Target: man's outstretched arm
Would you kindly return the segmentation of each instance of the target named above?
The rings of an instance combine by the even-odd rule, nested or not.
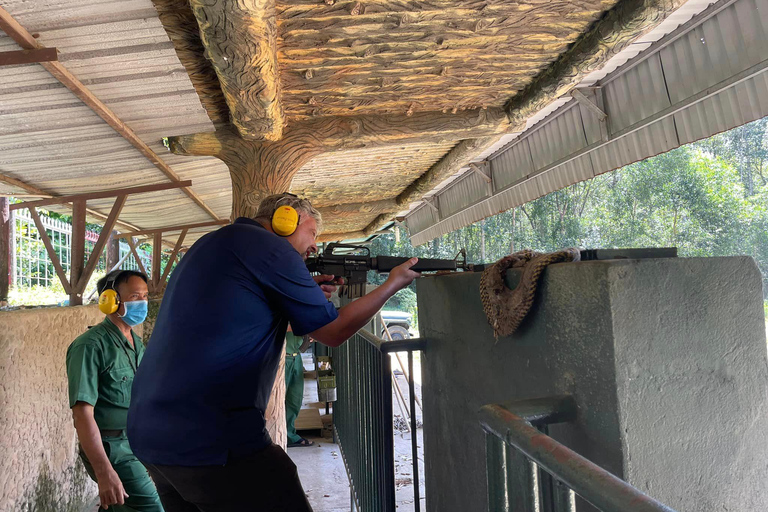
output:
[[[308,334],[314,339],[332,347],[339,346],[367,323],[397,291],[409,285],[416,278],[421,274],[409,269],[418,262],[418,258],[412,258],[406,262],[393,269],[385,282],[370,293],[341,308],[338,316],[335,320]]]

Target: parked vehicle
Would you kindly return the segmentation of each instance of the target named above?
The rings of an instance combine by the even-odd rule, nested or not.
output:
[[[381,316],[393,340],[409,339],[411,336],[409,332],[412,320],[412,314],[410,313],[399,311],[381,311]],[[388,340],[386,332],[382,327],[381,334],[381,339]]]

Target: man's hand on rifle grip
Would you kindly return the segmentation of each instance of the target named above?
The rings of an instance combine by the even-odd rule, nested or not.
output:
[[[317,276],[313,276],[314,281],[319,285],[326,297],[326,298],[330,299],[331,295],[337,290],[337,287],[344,284],[344,280],[343,277],[336,277],[333,275],[319,275]]]

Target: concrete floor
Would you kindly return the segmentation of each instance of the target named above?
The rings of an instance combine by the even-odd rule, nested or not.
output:
[[[344,465],[337,445],[327,438],[315,436],[303,436],[316,444],[313,446],[287,449],[288,454],[297,466],[300,478],[306,495],[315,512],[350,512],[350,489]]]

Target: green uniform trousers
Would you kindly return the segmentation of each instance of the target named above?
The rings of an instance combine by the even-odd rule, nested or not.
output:
[[[110,463],[117,473],[129,497],[125,499],[125,505],[112,505],[107,510],[111,512],[164,512],[154,484],[151,479],[146,468],[135,456],[130,447],[127,437],[124,432],[120,437],[102,437],[103,446]],[[95,473],[82,448],[80,448],[80,456],[90,477],[96,482]]]
[[[287,427],[287,439],[288,443],[294,443],[298,442],[302,439],[297,433],[295,427],[295,423],[302,405],[304,392],[304,370],[301,355],[293,356],[287,353],[285,363],[286,393],[285,403]]]

